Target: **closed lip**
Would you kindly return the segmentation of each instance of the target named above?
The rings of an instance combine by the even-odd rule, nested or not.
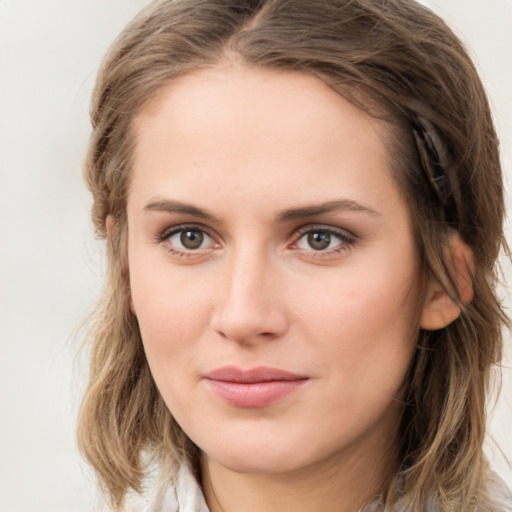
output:
[[[204,375],[204,378],[211,380],[238,383],[261,383],[275,381],[291,381],[308,380],[307,376],[296,374],[282,369],[262,366],[249,369],[243,369],[233,366],[225,366],[213,370]]]
[[[263,366],[246,370],[233,366],[226,366],[214,370],[204,375],[205,382],[215,395],[233,407],[258,409],[269,406],[281,401],[287,396],[296,392],[308,381],[309,377],[297,374],[281,369]]]

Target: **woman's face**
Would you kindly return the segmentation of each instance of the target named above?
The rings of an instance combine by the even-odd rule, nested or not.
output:
[[[135,122],[136,143],[134,169],[128,200],[128,250],[132,308],[137,317],[149,365],[160,392],[177,422],[207,457],[226,468],[243,472],[280,473],[362,454],[377,458],[392,446],[400,410],[400,390],[411,359],[423,303],[419,267],[408,212],[392,178],[381,126],[317,79],[303,74],[232,66],[205,70],[176,79],[148,103]]]

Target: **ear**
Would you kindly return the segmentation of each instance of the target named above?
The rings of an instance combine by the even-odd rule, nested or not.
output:
[[[461,238],[458,232],[452,232],[449,236],[449,249],[451,253],[451,269],[452,277],[459,293],[460,303],[453,300],[450,297],[437,281],[433,280],[428,283],[425,297],[425,301],[420,321],[420,327],[427,330],[435,330],[443,328],[450,324],[459,317],[461,309],[461,305],[469,303],[473,298],[472,276],[474,271],[474,259],[472,250]]]
[[[112,215],[108,215],[105,222],[105,225],[107,233],[107,238],[110,240],[116,235],[117,231],[117,225],[113,216]],[[136,316],[135,306],[134,305],[131,292],[129,285],[126,285],[127,291],[129,295],[130,311]]]

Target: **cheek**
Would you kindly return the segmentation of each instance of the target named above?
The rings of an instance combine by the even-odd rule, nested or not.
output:
[[[418,317],[417,310],[419,285],[414,272],[401,270],[391,265],[385,271],[371,272],[368,265],[360,270],[353,268],[345,273],[340,272],[337,279],[332,278],[321,283],[322,294],[316,293],[315,300],[303,300],[297,307],[301,312],[303,330],[316,349],[323,353],[322,361],[331,369],[330,374],[344,390],[354,389],[380,392],[377,387],[391,395],[400,387],[413,353],[418,330]],[[313,295],[312,291],[305,294],[306,298]]]
[[[394,272],[390,267],[387,272],[370,272],[367,267],[359,271],[352,268],[335,276],[330,276],[321,283],[317,280],[313,289],[305,292],[302,299],[298,301],[296,308],[302,311],[301,318],[310,317],[313,321],[311,327],[321,335],[337,331],[341,337],[351,334],[366,340],[370,345],[375,338],[369,334],[379,333],[379,337],[395,334],[414,333],[417,320],[418,287],[413,273]],[[303,285],[308,286],[307,282]]]
[[[159,269],[157,265],[151,269],[139,269],[135,266],[130,273],[131,291],[133,303],[146,353],[151,365],[152,359],[156,362],[165,360],[170,361],[178,354],[195,343],[209,322],[210,308],[209,302],[200,285],[201,279],[182,278],[178,275],[169,272],[169,268]]]

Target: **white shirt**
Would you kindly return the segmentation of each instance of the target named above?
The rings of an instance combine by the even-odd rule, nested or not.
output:
[[[140,504],[129,510],[133,512],[209,512],[201,489],[189,468],[182,464],[173,485],[162,485],[157,488],[156,492],[146,504]],[[512,512],[512,494],[500,478],[492,471],[489,475],[488,487],[492,502],[481,503],[476,512]],[[363,508],[360,512],[386,512],[382,504],[375,502]],[[425,504],[424,512],[442,512],[438,505],[433,501]],[[404,499],[399,501],[394,508],[392,512],[407,512],[408,509]]]

